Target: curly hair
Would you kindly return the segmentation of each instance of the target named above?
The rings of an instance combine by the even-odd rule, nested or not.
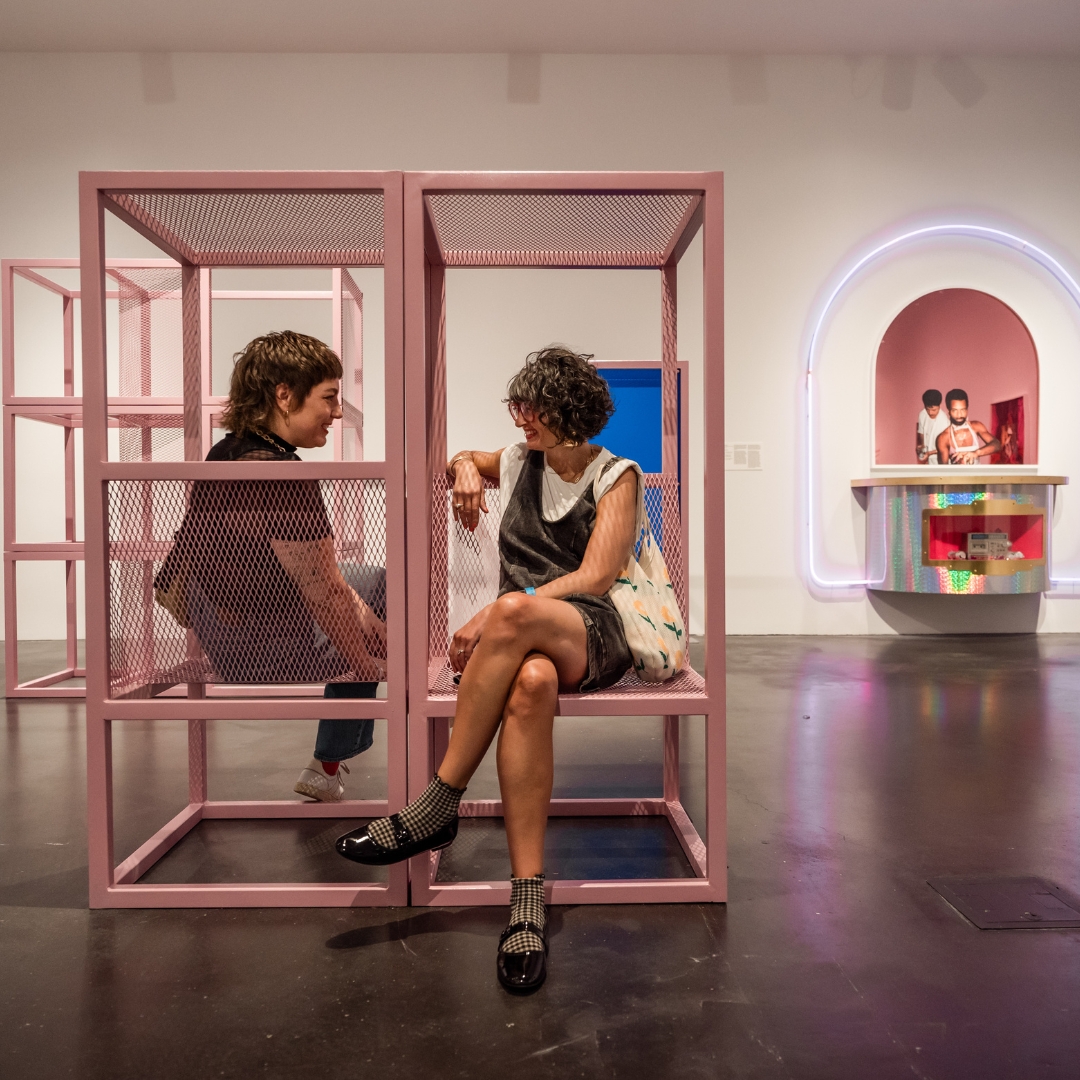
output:
[[[553,345],[528,355],[523,368],[509,381],[506,402],[528,405],[560,441],[575,444],[585,443],[601,432],[615,411],[608,385],[589,362],[592,354],[579,354],[564,346]]]
[[[281,383],[288,387],[298,405],[302,405],[316,385],[330,379],[340,379],[344,373],[340,359],[329,347],[315,337],[291,331],[281,331],[267,334],[254,339],[236,356],[230,384],[228,402],[222,414],[222,426],[238,435],[264,428],[276,405],[276,390]]]

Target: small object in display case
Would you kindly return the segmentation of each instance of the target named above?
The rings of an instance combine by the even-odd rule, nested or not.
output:
[[[1008,557],[1009,550],[1011,546],[1008,534],[1004,532],[972,532],[967,534],[967,557],[971,559],[999,559]]]

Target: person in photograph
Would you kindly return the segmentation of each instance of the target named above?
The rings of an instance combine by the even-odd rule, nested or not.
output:
[[[916,436],[916,453],[918,464],[938,465],[937,437],[949,427],[949,418],[942,406],[942,393],[935,389],[928,389],[922,395],[923,407],[918,414]]]
[[[1001,450],[998,464],[1007,465],[1022,464],[1016,425],[1011,421],[1005,421],[999,429],[999,436],[1001,443]]]
[[[338,838],[337,851],[345,857],[366,865],[387,865],[452,843],[457,833],[460,798],[493,740],[497,739],[496,759],[511,869],[509,924],[499,939],[496,968],[500,985],[513,992],[531,992],[545,979],[547,946],[544,845],[553,778],[553,726],[560,692],[585,693],[614,685],[633,665],[620,614],[607,594],[629,558],[643,521],[641,467],[593,443],[615,410],[607,385],[586,357],[559,345],[534,352],[509,384],[506,402],[524,441],[493,451],[465,450],[454,455],[445,468],[453,483],[453,516],[466,530],[475,530],[485,506],[484,479],[498,481],[504,506],[499,533],[500,595],[454,633],[448,660],[461,676],[449,746],[428,788],[400,812]]]
[[[945,406],[948,413],[949,427],[936,438],[938,461],[954,465],[975,465],[982,459],[997,453],[1001,447],[1000,442],[981,421],[968,419],[968,395],[963,389],[953,389],[945,396]]]

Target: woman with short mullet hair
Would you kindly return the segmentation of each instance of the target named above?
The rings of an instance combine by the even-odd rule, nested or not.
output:
[[[324,682],[326,698],[374,698],[385,671],[385,568],[337,563],[333,534],[318,481],[196,481],[177,540],[154,582],[156,595],[182,625],[192,628],[218,677],[228,682]],[[222,424],[229,433],[211,448],[207,461],[301,461],[296,449],[324,446],[334,420],[342,416],[339,394],[342,365],[336,354],[317,338],[284,330],[253,339],[236,358]],[[373,720],[320,720],[313,756],[293,786],[296,792],[319,802],[343,800],[345,761],[372,746]],[[355,682],[337,681],[351,674]]]
[[[450,844],[458,832],[458,802],[496,733],[498,774],[512,871],[510,920],[498,943],[497,976],[503,987],[515,992],[535,991],[546,977],[546,912],[544,888],[544,842],[553,775],[553,723],[559,692],[586,692],[614,685],[633,665],[620,618],[607,593],[627,563],[642,520],[643,479],[638,465],[591,443],[615,411],[607,386],[586,356],[555,345],[532,354],[508,386],[507,405],[525,441],[493,452],[466,450],[453,455],[446,468],[453,483],[453,515],[466,529],[475,530],[485,506],[483,479],[498,480],[504,508],[499,539],[501,569],[499,597],[453,634],[449,661],[461,677],[449,749],[426,791],[399,813],[339,838],[338,852],[359,863],[384,866]]]

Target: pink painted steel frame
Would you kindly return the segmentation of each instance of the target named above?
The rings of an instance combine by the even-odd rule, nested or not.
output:
[[[75,538],[75,497],[77,468],[74,449],[74,430],[82,425],[82,398],[74,394],[74,303],[81,298],[79,290],[67,289],[37,270],[79,269],[78,259],[39,259],[35,260],[3,260],[1,272],[3,313],[2,364],[4,423],[4,472],[5,688],[7,698],[84,698],[85,690],[80,687],[62,687],[55,684],[86,674],[77,662],[76,564],[83,560],[83,544]],[[65,541],[46,543],[19,543],[17,539],[16,508],[15,419],[20,417],[64,427]],[[66,667],[23,684],[18,681],[17,564],[24,561],[64,561],[66,584]],[[14,336],[14,279],[17,275],[62,298],[64,395],[59,398],[16,395],[17,360]],[[145,268],[177,265],[170,260],[108,260],[109,269]],[[110,411],[114,415],[136,403],[110,397]]]
[[[368,817],[392,812],[405,804],[407,783],[404,427],[401,174],[393,172],[174,173],[84,173],[80,175],[81,278],[83,347],[86,606],[87,632],[87,744],[90,907],[211,907],[399,905],[408,902],[407,866],[391,867],[387,883],[138,884],[138,878],[203,818]],[[236,479],[239,471],[245,479],[381,479],[385,482],[387,517],[388,697],[384,700],[329,700],[288,696],[293,687],[274,697],[255,697],[256,688],[238,687],[235,693],[208,696],[200,684],[188,684],[186,699],[154,696],[118,700],[108,697],[109,601],[108,484],[124,479]],[[203,463],[207,417],[208,372],[201,362],[209,329],[206,306],[193,302],[200,285],[207,286],[209,265],[342,265],[333,252],[276,250],[223,257],[215,251],[202,266],[199,253],[166,228],[156,233],[151,215],[125,213],[132,196],[169,197],[177,193],[189,198],[252,199],[373,194],[382,197],[384,242],[386,458],[385,462]],[[109,462],[107,441],[104,212],[107,208],[181,263],[184,276],[184,462]],[[388,799],[327,803],[210,801],[207,795],[206,723],[217,719],[370,718],[387,722]],[[127,720],[188,720],[189,804],[117,867],[113,851],[111,725]]]
[[[85,698],[85,688],[55,685],[86,674],[77,661],[77,592],[76,565],[83,560],[83,543],[75,539],[75,492],[79,468],[74,449],[74,430],[82,427],[82,397],[74,394],[74,302],[80,299],[80,291],[65,288],[37,270],[80,268],[77,259],[43,259],[35,260],[3,260],[1,272],[3,313],[2,356],[4,421],[4,468],[5,694],[11,698]],[[65,541],[46,543],[19,543],[16,538],[15,419],[21,417],[65,428]],[[66,665],[62,669],[23,683],[18,678],[17,564],[22,561],[64,561],[66,585]],[[21,277],[62,298],[64,396],[59,398],[26,396],[15,394],[18,363],[14,339],[14,276]],[[210,300],[328,300],[332,302],[333,349],[342,356],[342,310],[346,295],[362,316],[362,297],[346,270],[333,268],[331,290],[211,290]],[[125,397],[114,395],[108,397],[109,424],[114,427],[123,414],[183,416],[183,398]],[[201,389],[203,417],[203,452],[208,451],[212,441],[212,427],[227,398],[211,394],[212,351],[203,350]],[[106,259],[106,269],[113,272],[177,267],[175,260]],[[334,426],[335,458],[343,458],[343,424],[338,420]],[[210,693],[238,693],[238,687],[213,688]],[[359,349],[362,363],[362,336],[358,336],[353,349]],[[120,296],[117,291],[106,291],[107,299]],[[288,688],[291,693],[304,692],[304,688]]]
[[[557,816],[659,815],[667,817],[697,877],[672,879],[550,882],[549,901],[557,903],[723,902],[727,895],[726,870],[723,379],[723,178],[721,173],[427,173],[405,175],[405,290],[409,503],[410,795],[415,796],[428,782],[446,747],[453,697],[431,692],[427,661],[429,645],[433,481],[445,461],[445,271],[447,266],[652,267],[660,269],[664,401],[673,402],[676,355],[676,267],[699,228],[704,232],[704,502],[706,656],[703,687],[685,693],[663,685],[647,695],[610,690],[584,695],[560,695],[559,714],[565,716],[664,714],[664,793],[661,799],[552,799],[550,813]],[[456,250],[452,259],[445,258],[427,200],[432,195],[484,194],[632,195],[696,195],[664,252],[598,253],[592,263],[564,249],[531,253]],[[705,716],[707,848],[679,800],[679,715]],[[510,886],[504,881],[437,882],[438,854],[411,860],[412,903],[424,905],[507,904]],[[674,473],[676,442],[673,408],[665,408],[663,436],[664,473]],[[496,800],[463,802],[464,816],[500,816],[501,804]]]
[[[5,687],[6,697],[83,697],[85,692],[79,687],[60,687],[53,685],[86,674],[77,664],[76,587],[75,565],[82,556],[82,545],[75,540],[75,510],[74,409],[82,403],[74,397],[74,302],[78,295],[35,270],[78,267],[77,260],[3,260],[0,270],[2,277],[3,330],[2,339],[4,495]],[[53,543],[17,543],[16,506],[15,418],[19,417],[37,418],[64,427],[64,471],[65,541]],[[63,561],[65,569],[66,599],[66,663],[63,669],[21,684],[18,677],[17,562],[32,560]],[[62,300],[64,397],[48,405],[40,398],[17,397],[15,391],[14,276],[21,277],[59,296]]]

